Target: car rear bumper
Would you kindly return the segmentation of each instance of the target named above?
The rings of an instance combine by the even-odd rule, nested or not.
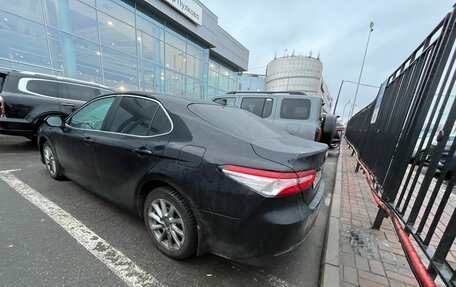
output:
[[[247,264],[256,265],[262,265],[267,263],[281,255],[291,251],[296,248],[303,242],[316,221],[321,204],[325,191],[325,183],[321,181],[313,199],[308,205],[304,203],[300,194],[280,198],[268,199],[263,200],[253,213],[249,215],[246,219],[238,220],[211,213],[204,216],[210,223],[210,229],[212,234],[209,235],[206,243],[210,252],[226,258]]]
[[[34,136],[35,132],[30,122],[24,121],[17,121],[17,119],[14,120],[14,121],[7,118],[0,118],[0,134],[16,136],[22,136],[30,138]]]

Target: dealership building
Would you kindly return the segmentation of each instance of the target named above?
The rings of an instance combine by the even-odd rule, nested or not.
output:
[[[219,26],[217,16],[197,0],[26,0],[2,1],[0,8],[0,69],[14,69],[58,75],[103,84],[119,90],[138,90],[199,98],[208,98],[237,88],[239,72],[247,70],[249,51]]]

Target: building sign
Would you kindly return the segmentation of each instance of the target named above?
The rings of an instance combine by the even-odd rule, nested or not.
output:
[[[376,122],[379,111],[383,98],[383,97],[387,83],[388,80],[387,80],[381,84],[378,95],[377,96],[374,109],[370,123],[372,124]]]
[[[195,1],[191,0],[163,0],[172,6],[181,13],[192,21],[198,24],[198,25],[202,25],[202,7],[198,5]]]

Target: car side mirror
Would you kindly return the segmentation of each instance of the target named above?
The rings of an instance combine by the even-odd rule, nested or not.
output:
[[[50,126],[55,127],[63,127],[64,123],[62,117],[58,116],[50,116],[46,119],[46,123]]]
[[[228,105],[227,104],[227,100],[223,98],[218,99],[214,100],[215,103],[220,104],[224,106]]]

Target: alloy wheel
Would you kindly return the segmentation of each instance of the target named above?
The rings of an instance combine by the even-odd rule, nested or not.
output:
[[[51,175],[55,175],[56,173],[56,164],[54,155],[52,150],[49,145],[45,145],[43,152],[44,158],[45,163],[48,170]]]
[[[150,229],[156,240],[168,250],[179,250],[183,245],[185,241],[185,226],[182,217],[175,206],[165,199],[160,198],[153,201],[148,208],[148,220]]]

